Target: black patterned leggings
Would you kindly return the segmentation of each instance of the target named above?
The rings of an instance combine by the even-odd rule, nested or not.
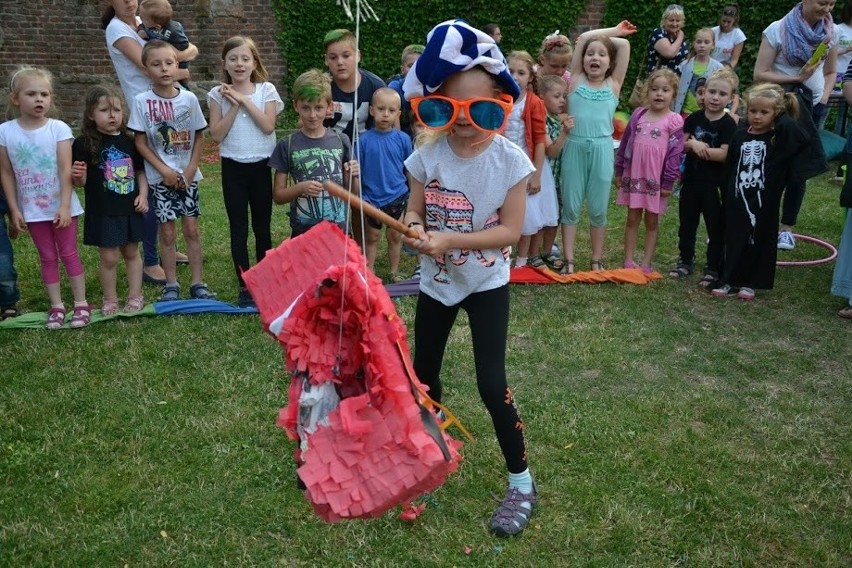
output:
[[[478,389],[480,396],[491,416],[495,432],[510,473],[520,473],[527,469],[526,449],[523,428],[523,423],[506,380],[505,359],[509,313],[509,293],[508,284],[499,288],[470,295],[455,306],[446,306],[420,291],[415,318],[415,340],[414,369],[420,381],[429,387],[429,397],[441,403],[441,388],[440,375],[445,349],[450,332],[460,308],[467,312],[470,324]]]

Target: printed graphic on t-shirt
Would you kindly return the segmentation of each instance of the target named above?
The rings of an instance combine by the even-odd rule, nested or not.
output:
[[[37,145],[27,142],[20,142],[8,150],[15,166],[14,171],[22,208],[33,206],[48,213],[55,211],[59,204],[58,179],[57,160],[55,147],[47,150]]]
[[[428,231],[452,231],[460,233],[470,233],[474,231],[473,226],[474,207],[463,192],[444,188],[439,180],[432,180],[425,187],[426,226]],[[490,267],[495,264],[496,258],[486,258],[480,249],[453,249],[435,259],[439,271],[432,278],[438,283],[449,283],[449,276],[446,266],[447,259],[455,265],[460,266],[466,263],[471,253],[483,266]]]
[[[704,142],[708,144],[711,148],[719,148],[718,140],[719,134],[718,132],[705,129],[701,126],[697,126],[693,135],[698,141]]]
[[[102,161],[98,167],[103,171],[104,187],[106,191],[121,195],[127,195],[133,193],[135,186],[135,173],[132,159],[130,155],[118,149],[114,146],[110,146],[102,151],[101,156]]]
[[[343,176],[341,167],[343,159],[343,148],[332,149],[315,147],[292,151],[292,161],[291,168],[294,179],[323,181],[328,180],[342,180]],[[323,190],[319,197],[299,197],[294,201],[292,206],[298,220],[309,222],[315,222],[319,220],[327,220],[335,222],[341,222],[345,220],[344,203]]]
[[[333,101],[334,122],[333,128],[341,133],[345,133],[350,136],[354,129],[352,125],[354,104],[350,102]],[[358,114],[356,125],[362,125],[365,124],[369,115],[369,100],[365,101],[359,101]],[[357,127],[360,133],[361,126]]]
[[[191,127],[191,111],[187,108],[182,114],[175,116],[173,101],[158,99],[146,99],[145,121],[154,128],[156,141],[165,154],[172,154],[191,151],[194,132]]]
[[[743,142],[740,152],[735,181],[735,194],[743,203],[752,227],[756,226],[756,212],[762,208],[762,200],[765,180],[766,178],[764,170],[766,154],[766,145],[764,141],[758,140]]]

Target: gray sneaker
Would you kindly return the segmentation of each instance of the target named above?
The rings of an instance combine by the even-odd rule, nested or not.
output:
[[[795,238],[791,231],[782,231],[778,233],[777,244],[777,249],[787,251],[795,249]]]
[[[520,534],[527,526],[534,507],[537,501],[537,491],[534,484],[532,493],[526,494],[515,488],[509,488],[500,505],[491,518],[491,530],[496,536],[505,537]]]

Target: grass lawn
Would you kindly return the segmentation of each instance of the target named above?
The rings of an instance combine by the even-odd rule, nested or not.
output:
[[[713,298],[695,285],[700,274],[683,283],[665,279],[646,287],[606,285],[514,286],[508,373],[526,423],[531,465],[542,498],[528,530],[519,538],[501,540],[488,535],[488,520],[505,488],[505,469],[488,417],[476,393],[469,330],[463,315],[452,333],[444,366],[445,402],[477,437],[463,447],[464,463],[443,487],[427,498],[428,508],[413,525],[399,521],[396,511],[378,519],[327,525],[317,518],[293,481],[292,446],[274,423],[288,384],[278,343],[262,332],[257,317],[216,315],[144,318],[106,322],[77,331],[0,331],[0,565],[11,566],[255,566],[850,566],[852,557],[852,327],[834,314],[843,302],[828,295],[833,263],[807,268],[780,268],[774,291],[760,292],[753,303]],[[227,302],[237,298],[217,165],[209,165],[202,187],[202,230],[206,281]],[[798,230],[836,244],[841,226],[838,192],[826,175],[810,183]],[[26,236],[15,243],[24,311],[44,311],[48,307],[32,242]],[[658,265],[665,271],[676,260],[677,204],[662,220]],[[606,258],[611,267],[620,264],[625,210],[612,206]],[[84,247],[90,302],[100,304],[96,250]],[[784,257],[804,259],[823,256],[820,248],[804,244]],[[286,236],[285,208],[275,208],[274,237]],[[403,319],[412,323],[415,300],[407,297],[396,304]],[[579,250],[577,266],[588,267],[588,248]],[[146,301],[154,301],[160,290],[146,286]],[[384,259],[377,273],[388,276]]]

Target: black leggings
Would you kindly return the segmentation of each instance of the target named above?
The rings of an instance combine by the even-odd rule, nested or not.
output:
[[[714,185],[692,184],[686,183],[682,188],[679,200],[679,247],[681,260],[689,265],[694,263],[696,244],[696,238],[701,216],[703,215],[709,241],[707,249],[707,263],[704,271],[715,273],[718,277],[721,273],[723,256],[723,240],[724,234],[722,205],[719,188]]]
[[[247,244],[249,226],[248,209],[251,209],[251,225],[255,236],[256,260],[261,261],[271,246],[272,183],[271,170],[265,159],[254,163],[242,163],[222,157],[222,181],[224,202],[230,226],[230,241],[231,253],[238,281],[241,287],[245,286],[241,273],[249,268],[249,258]]]
[[[414,368],[419,380],[429,387],[429,396],[438,402],[442,401],[440,375],[445,349],[450,332],[460,308],[467,312],[471,331],[478,390],[481,398],[490,413],[499,444],[510,473],[521,473],[527,469],[526,451],[523,423],[506,380],[505,359],[509,313],[509,293],[508,284],[496,289],[472,294],[455,306],[446,306],[421,291],[419,295],[415,319],[415,345]]]

